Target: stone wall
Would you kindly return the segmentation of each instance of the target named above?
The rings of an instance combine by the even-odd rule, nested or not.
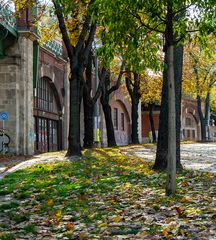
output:
[[[33,154],[34,148],[33,102],[33,40],[30,33],[26,34],[20,33],[19,39],[13,46],[9,47],[6,51],[6,56],[2,59],[0,59],[0,111],[6,111],[8,114],[8,119],[5,123],[6,132],[9,136],[11,141],[9,145],[10,151],[19,154],[24,154],[29,155]],[[1,126],[2,128],[2,121]]]

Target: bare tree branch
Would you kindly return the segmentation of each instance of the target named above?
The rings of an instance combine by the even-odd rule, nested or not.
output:
[[[109,95],[113,92],[117,90],[120,86],[121,84],[121,80],[124,72],[123,71],[125,65],[125,61],[123,59],[123,62],[122,62],[119,75],[115,85],[111,87],[108,91],[108,95]]]
[[[60,32],[61,30],[63,40],[67,49],[67,51],[70,59],[74,55],[75,51],[75,49],[71,44],[68,34],[64,19],[64,18],[60,4],[58,3],[54,0],[53,1],[53,2],[55,9],[59,24]]]
[[[148,24],[145,24],[141,18],[139,14],[136,14],[132,12],[127,9],[126,10],[127,12],[134,17],[139,20],[140,24],[144,27],[152,31],[157,31],[155,32],[163,33],[164,35],[165,31],[159,30],[158,27],[165,22],[158,23],[160,24],[156,25],[158,26],[152,27]]]
[[[87,15],[84,23],[83,26],[78,42],[76,46],[76,53],[78,54],[82,48],[83,45],[85,41],[85,38],[88,32],[91,19],[91,17],[88,13],[89,7],[93,4],[95,0],[90,0],[90,1],[87,11]]]

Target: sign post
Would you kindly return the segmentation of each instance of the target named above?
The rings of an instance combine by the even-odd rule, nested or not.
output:
[[[1,112],[0,116],[2,121],[3,121],[3,147],[2,145],[3,149],[2,147],[3,153],[4,154],[5,154],[4,141],[4,123],[7,119],[8,117],[7,112]]]

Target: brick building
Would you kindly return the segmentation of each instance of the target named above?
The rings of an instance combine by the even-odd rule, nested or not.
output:
[[[200,124],[197,107],[197,103],[196,100],[188,97],[183,97],[181,105],[181,138],[182,140],[186,140],[199,141],[201,138],[201,133]],[[149,133],[151,130],[149,116],[149,112],[148,108],[143,108],[142,111],[142,138],[143,142],[148,142],[149,140]],[[160,108],[158,107],[157,106],[153,113],[154,124],[155,126],[156,134],[157,136],[159,126],[159,122]]]
[[[43,152],[54,151],[67,148],[67,143],[69,120],[69,94],[68,79],[69,71],[67,57],[61,41],[57,40],[49,42],[42,46],[38,46],[38,36],[36,30],[31,24],[32,12],[26,10],[21,13],[20,17],[17,21],[12,17],[8,18],[8,10],[0,9],[0,17],[4,20],[0,24],[1,37],[0,42],[0,112],[4,111],[8,113],[8,120],[4,122],[4,128],[7,135],[10,138],[9,151],[18,154],[32,154],[36,152]],[[130,142],[131,128],[131,116],[130,104],[121,88],[110,97],[110,101],[112,109],[112,115],[114,123],[116,140],[119,145],[127,144]],[[99,100],[97,104],[98,111],[95,122],[95,133],[99,129],[100,136],[95,136],[102,147],[107,145],[105,122]],[[81,141],[83,138],[83,110],[81,110]],[[1,129],[3,124],[1,120],[0,127]]]

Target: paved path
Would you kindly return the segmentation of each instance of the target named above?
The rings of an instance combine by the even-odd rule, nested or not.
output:
[[[202,171],[209,172],[216,174],[216,143],[197,143],[195,144],[182,144],[181,147],[181,161],[184,167],[188,169],[198,170]],[[141,146],[135,146],[126,151],[130,154],[134,154],[145,159],[154,161],[155,157],[156,147],[154,146],[148,148]]]
[[[216,143],[198,143],[194,144],[181,144],[181,161],[184,167],[189,169],[198,170],[202,171],[209,172],[216,174]],[[47,154],[43,154],[35,157],[29,160],[21,162],[10,168],[4,170],[4,166],[0,166],[0,179],[1,179],[8,174],[13,172],[19,169],[23,169],[31,166],[37,164],[47,163],[48,162],[65,161],[74,160],[70,159],[64,157],[64,154],[56,155]],[[123,153],[136,155],[150,161],[154,161],[155,157],[156,147],[152,145],[152,146],[148,148],[143,146],[135,146],[130,148],[126,150],[122,150]],[[3,169],[1,172],[1,168]]]
[[[8,169],[4,169],[4,167],[3,165],[2,167],[0,163],[0,180],[1,179],[7,175],[11,173],[16,171],[17,170],[27,168],[37,164],[41,164],[49,162],[64,161],[69,161],[69,159],[64,157],[64,155],[63,154],[59,155],[53,154],[54,155],[48,154],[50,155],[39,155],[33,158],[22,162],[17,164],[14,166]],[[1,170],[2,168],[2,172]]]

